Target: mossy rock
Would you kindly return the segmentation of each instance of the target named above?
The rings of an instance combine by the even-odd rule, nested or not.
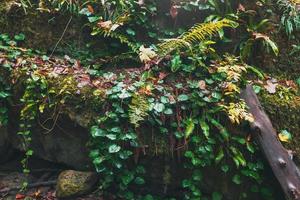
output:
[[[291,91],[286,90],[284,91],[280,90],[273,94],[269,94],[263,91],[260,95],[260,99],[263,106],[270,118],[275,129],[279,132],[282,130],[286,130],[292,133],[292,138],[290,142],[283,143],[286,148],[295,152],[295,156],[300,159],[300,97],[295,93]]]
[[[97,174],[93,172],[82,172],[70,170],[66,170],[66,171],[61,172],[58,178],[56,189],[56,196],[59,198],[66,198],[78,196],[86,194],[90,192],[94,187],[98,180]]]

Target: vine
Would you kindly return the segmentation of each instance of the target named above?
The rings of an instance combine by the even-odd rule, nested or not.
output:
[[[247,111],[246,103],[239,98],[240,89],[248,82],[247,75],[256,69],[243,62],[251,55],[255,40],[261,40],[276,56],[279,52],[275,43],[265,33],[259,33],[269,20],[264,20],[252,25],[253,17],[246,13],[245,38],[237,45],[240,49],[241,57],[217,51],[215,47],[217,43],[213,37],[218,34],[225,41],[227,34],[226,30],[236,31],[238,22],[220,17],[227,17],[226,10],[232,14],[231,1],[226,1],[226,7],[222,10],[223,1],[209,1],[207,8],[203,8],[204,4],[198,1],[180,4],[188,11],[192,6],[202,9],[216,10],[216,14],[205,19],[209,22],[196,24],[187,31],[179,30],[168,34],[151,24],[151,17],[157,14],[156,4],[142,1],[110,1],[88,1],[82,4],[65,1],[56,1],[51,5],[60,9],[66,8],[86,16],[92,35],[99,35],[119,40],[117,44],[124,43],[129,47],[125,53],[139,55],[141,67],[120,70],[91,70],[81,65],[79,61],[68,58],[61,59],[53,57],[42,56],[17,47],[15,42],[7,39],[8,36],[0,36],[6,42],[0,46],[9,56],[1,55],[1,62],[15,66],[10,69],[10,77],[23,83],[24,93],[21,99],[23,107],[20,113],[20,129],[18,133],[22,139],[26,157],[22,160],[23,172],[29,174],[28,162],[33,153],[31,146],[33,129],[42,114],[46,111],[53,111],[58,119],[60,111],[66,108],[85,110],[93,115],[88,123],[91,138],[89,145],[91,150],[89,155],[97,171],[102,177],[99,187],[106,195],[118,199],[143,199],[148,200],[156,198],[150,194],[140,194],[134,189],[146,183],[146,166],[142,166],[139,161],[147,151],[148,146],[144,144],[142,138],[148,134],[146,130],[150,127],[155,133],[151,137],[159,137],[169,141],[168,153],[173,157],[175,153],[179,158],[184,155],[184,167],[187,173],[182,181],[182,199],[193,200],[206,199],[200,188],[206,167],[216,167],[220,173],[230,176],[233,183],[238,185],[243,184],[243,180],[249,179],[255,192],[259,191],[258,186],[263,184],[262,172],[263,168],[262,162],[254,158],[256,147],[248,136],[238,134],[231,130],[231,125],[237,127],[252,121],[253,117]],[[0,105],[6,104],[9,94],[2,77],[0,83]],[[166,165],[163,180],[166,194],[171,181],[170,168]],[[7,121],[7,108],[1,109],[1,125]],[[177,6],[175,2],[169,14],[174,20],[177,15]],[[213,191],[212,200],[222,199],[221,191]],[[164,37],[176,34],[180,36],[167,39],[158,44],[159,35]],[[41,1],[45,5],[39,4],[39,10],[48,10],[47,1]],[[145,38],[139,39],[136,33],[146,30]],[[50,129],[41,124],[44,129],[51,132],[55,126],[56,119]],[[246,198],[248,194],[246,190],[238,198]],[[15,38],[22,40],[25,36],[20,34]],[[145,39],[145,45],[153,44],[146,49],[142,44]],[[238,15],[233,14],[232,18],[238,19]],[[125,50],[118,45],[119,50]],[[242,7],[239,12],[244,13]]]

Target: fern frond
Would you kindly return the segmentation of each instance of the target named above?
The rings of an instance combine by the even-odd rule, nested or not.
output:
[[[231,20],[225,19],[222,20],[214,22],[203,23],[194,25],[192,28],[177,38],[169,39],[162,43],[158,45],[159,47],[160,52],[164,55],[169,53],[176,49],[178,49],[186,47],[190,48],[192,45],[194,43],[203,41],[208,38],[212,36],[225,27],[236,27],[237,23]]]
[[[118,39],[121,43],[125,44],[130,48],[131,48],[133,52],[138,53],[139,53],[139,46],[138,46],[134,43],[129,41],[129,39],[124,35],[123,34],[112,31],[110,31],[102,29],[98,29],[97,32],[97,34],[103,35],[105,37],[110,37],[116,39]]]
[[[130,123],[134,125],[135,127],[139,127],[140,124],[139,123],[145,119],[148,115],[149,105],[147,100],[145,96],[137,94],[134,94],[131,103],[129,106],[129,117]]]

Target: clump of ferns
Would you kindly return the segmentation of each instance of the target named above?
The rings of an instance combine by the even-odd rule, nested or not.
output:
[[[193,44],[198,43],[207,39],[218,33],[221,30],[226,27],[236,28],[239,24],[231,20],[225,19],[221,19],[223,20],[217,21],[204,23],[200,23],[195,25],[190,29],[189,30],[178,37],[177,38],[167,39],[162,43],[158,45],[160,55],[166,55],[177,49],[186,48],[186,47],[190,49]]]
[[[284,28],[286,33],[289,37],[292,37],[295,32],[300,31],[300,1],[298,0],[278,0],[277,3],[279,8],[282,13],[281,20],[281,24]]]

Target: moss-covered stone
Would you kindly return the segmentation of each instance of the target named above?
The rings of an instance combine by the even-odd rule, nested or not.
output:
[[[66,170],[68,171],[64,171],[59,175],[56,190],[56,196],[59,198],[67,198],[82,195],[87,193],[91,191],[94,187],[97,182],[98,179],[96,174],[92,172],[82,172],[70,170]]]
[[[300,98],[295,91],[290,90],[286,88],[279,87],[277,92],[274,94],[269,94],[263,91],[260,95],[260,99],[264,108],[269,116],[274,126],[278,132],[285,129],[292,133],[293,139],[289,142],[284,144],[286,148],[292,150],[296,152],[296,156],[300,158]]]

